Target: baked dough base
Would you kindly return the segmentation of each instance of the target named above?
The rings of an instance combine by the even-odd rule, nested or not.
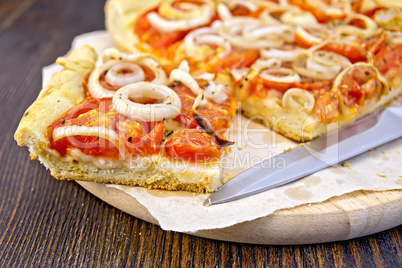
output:
[[[322,123],[318,117],[313,113],[309,113],[301,111],[286,111],[281,105],[281,100],[275,97],[262,100],[256,100],[256,98],[245,98],[240,101],[242,110],[245,116],[254,119],[256,119],[268,127],[278,132],[283,135],[299,142],[303,142],[308,141],[351,123],[388,105],[393,100],[402,94],[402,86],[397,87],[399,88],[390,91],[388,95],[382,96],[380,100],[375,99],[367,103],[351,116],[342,119],[329,124]]]
[[[221,184],[221,170],[219,162],[215,162],[206,164],[176,163],[169,165],[167,157],[160,155],[152,158],[151,164],[146,168],[126,167],[122,165],[112,168],[102,168],[89,161],[84,161],[78,158],[62,157],[51,149],[47,131],[48,127],[64,113],[79,103],[86,97],[83,82],[84,76],[94,68],[97,58],[96,52],[89,46],[83,46],[76,49],[66,57],[59,58],[57,62],[65,68],[61,71],[54,74],[51,80],[41,91],[37,99],[26,111],[15,133],[15,138],[19,145],[28,147],[32,158],[40,160],[51,172],[52,176],[60,180],[73,180],[120,184],[170,190],[183,190],[195,192],[214,192]]]

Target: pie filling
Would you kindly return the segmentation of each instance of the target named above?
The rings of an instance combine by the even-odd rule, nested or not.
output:
[[[217,83],[217,78],[223,74],[233,82],[232,88],[239,100],[251,100],[258,102],[274,99],[276,105],[287,112],[304,112],[315,115],[324,124],[350,117],[362,107],[388,94],[393,86],[393,79],[401,74],[402,58],[402,46],[399,27],[394,23],[400,13],[399,9],[377,9],[360,14],[361,1],[341,1],[329,6],[328,1],[292,0],[285,7],[274,3],[259,4],[244,0],[215,2],[210,0],[163,0],[158,7],[144,12],[134,21],[133,32],[139,37],[138,49],[155,55],[163,61],[163,66],[153,57],[148,54],[128,55],[111,48],[103,56],[103,64],[95,69],[86,78],[87,98],[61,116],[48,129],[52,149],[56,151],[63,157],[86,159],[103,159],[98,165],[113,165],[118,162],[126,166],[129,159],[164,157],[170,161],[196,163],[217,163],[225,147],[233,144],[225,138],[225,134],[236,111],[237,103],[228,85]]]

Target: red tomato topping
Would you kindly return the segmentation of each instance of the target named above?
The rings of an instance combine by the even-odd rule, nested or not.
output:
[[[339,86],[339,89],[342,95],[347,102],[349,106],[356,104],[361,105],[363,104],[365,100],[373,97],[377,91],[381,90],[382,84],[378,81],[376,73],[373,69],[364,67],[357,67],[347,74],[345,76],[342,82]]]
[[[402,63],[402,45],[401,43],[399,44],[393,44],[386,46],[382,46],[378,52],[375,56],[376,60],[376,65],[382,74],[385,74],[391,70],[395,70],[397,72],[399,69]]]
[[[49,134],[51,138],[54,129],[67,126],[81,126],[92,127],[97,126],[107,128],[116,132],[119,140],[116,144],[104,138],[96,136],[85,136],[77,135],[65,137],[55,141],[51,139],[51,147],[59,152],[62,156],[66,155],[68,148],[76,148],[89,155],[111,158],[118,158],[123,154],[126,158],[130,155],[138,155],[142,156],[155,154],[159,152],[163,136],[163,122],[138,122],[122,115],[118,114],[112,107],[112,99],[97,99],[89,97],[65,113],[49,127]]]
[[[232,48],[231,52],[228,56],[221,58],[215,57],[212,59],[206,60],[207,63],[206,68],[207,72],[217,73],[221,72],[226,69],[233,69],[251,66],[259,57],[259,50],[248,50],[237,48]]]
[[[235,113],[237,106],[237,102],[233,96],[229,96],[222,104],[214,103],[213,105],[203,106],[198,108],[197,111],[200,115],[210,123],[214,132],[218,133],[223,133],[230,125],[231,119]],[[194,117],[192,109],[196,95],[188,88],[184,84],[174,85],[169,86],[179,95],[182,105],[182,113],[175,119],[178,121],[186,128],[196,128],[199,126]]]
[[[259,77],[256,78],[249,82],[248,89],[250,92],[250,94],[253,94],[260,98],[266,98],[268,94],[268,91],[273,89],[284,93],[291,88],[299,88],[304,89],[310,91],[318,89],[325,89],[330,90],[332,83],[332,81],[316,81],[313,79],[303,78],[302,82],[279,82],[266,80]],[[240,91],[242,86],[240,85]]]
[[[326,45],[321,49],[323,50],[330,51],[341,55],[346,57],[353,63],[361,61],[366,61],[366,58],[362,52],[359,48],[354,46],[340,43],[331,42]]]
[[[183,129],[174,135],[165,145],[165,150],[167,154],[171,159],[192,161],[193,162],[211,160],[216,159],[221,156],[221,152],[219,146],[214,138],[207,134],[201,129]]]

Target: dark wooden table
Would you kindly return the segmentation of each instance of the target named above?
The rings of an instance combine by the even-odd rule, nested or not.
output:
[[[56,58],[68,51],[73,37],[79,34],[104,28],[103,1],[84,0],[0,0],[0,173],[0,267],[101,266],[135,266],[139,267],[154,266],[216,266],[220,267],[233,266],[275,267],[280,266],[318,266],[402,267],[401,227],[370,236],[349,241],[314,245],[292,246],[267,246],[240,244],[210,240],[179,233],[163,231],[158,227],[128,215],[94,197],[74,182],[55,181],[38,161],[31,161],[27,149],[18,147],[13,139],[13,134],[24,111],[35,99],[41,88],[41,68],[54,62]]]

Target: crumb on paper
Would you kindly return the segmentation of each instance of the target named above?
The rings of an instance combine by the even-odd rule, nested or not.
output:
[[[292,150],[292,147],[287,148],[289,149],[284,149],[283,153],[284,151],[284,153],[288,152]]]
[[[377,173],[376,175],[382,178],[386,178],[386,175],[380,174]]]
[[[398,150],[394,152],[399,155],[401,153],[398,151]]]
[[[387,152],[383,151],[381,152],[384,154]]]
[[[310,145],[311,145],[311,142],[308,142],[305,144]]]
[[[244,149],[242,147],[238,147],[239,152],[240,151]]]
[[[374,149],[369,149],[370,152],[374,151],[372,150]]]
[[[350,163],[349,163],[345,161],[345,163],[344,161],[341,165],[344,167],[351,167]]]

